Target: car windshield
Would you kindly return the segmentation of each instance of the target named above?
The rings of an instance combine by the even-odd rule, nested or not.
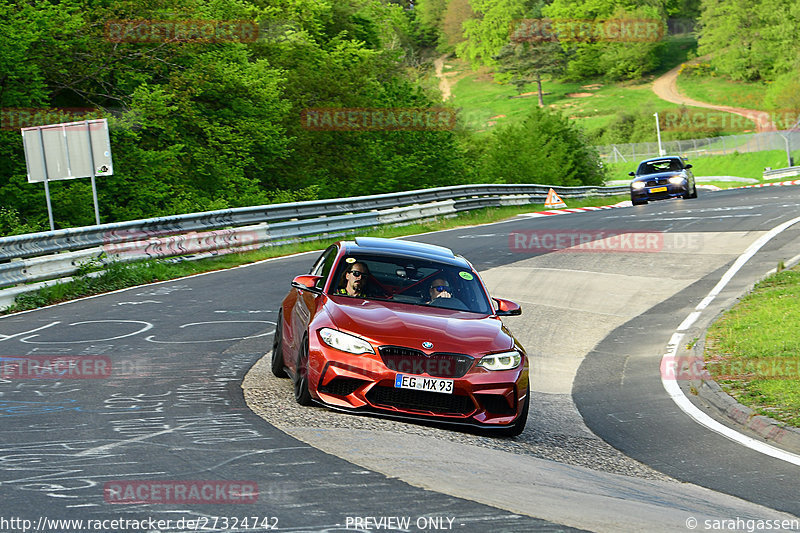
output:
[[[679,171],[683,170],[683,165],[678,159],[665,159],[664,160],[646,161],[641,163],[637,172],[638,175],[645,175],[673,171]]]
[[[419,306],[434,307],[484,314],[492,314],[491,306],[476,274],[470,268],[463,268],[433,261],[397,257],[358,255],[347,257],[340,262],[329,293],[344,296],[350,296],[347,289],[348,273],[352,270],[366,271],[366,275],[356,277],[365,279],[360,286],[357,298],[365,297],[374,300],[390,301]]]

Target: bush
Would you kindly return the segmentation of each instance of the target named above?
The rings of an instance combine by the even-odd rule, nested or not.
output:
[[[798,80],[796,73],[790,73],[778,77],[775,81],[771,83],[766,93],[764,101],[765,105],[771,110],[775,112],[775,118],[779,129],[787,129],[793,127],[800,117],[800,80]]]
[[[481,160],[482,178],[489,183],[534,183],[565,186],[602,185],[605,177],[597,152],[587,141],[582,131],[561,115],[535,106],[523,121],[498,128],[491,136]]]
[[[36,232],[46,230],[38,224],[31,224],[21,221],[19,215],[18,211],[12,208],[4,207],[0,207],[0,236],[6,236]]]
[[[595,134],[596,142],[601,145],[614,144],[648,142],[656,142],[656,133],[654,111],[651,107],[635,111],[619,111],[609,124]],[[704,137],[714,137],[720,135],[721,127],[712,127],[705,125],[696,125],[692,123],[692,112],[687,108],[683,107],[659,111],[659,120],[661,127],[661,136],[663,141],[681,140]]]

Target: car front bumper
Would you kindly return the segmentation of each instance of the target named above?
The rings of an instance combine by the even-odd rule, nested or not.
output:
[[[393,370],[386,365],[379,354],[352,355],[329,347],[321,343],[311,343],[309,354],[309,384],[311,395],[316,401],[334,408],[367,412],[408,419],[433,419],[447,422],[488,427],[503,427],[513,423],[522,411],[528,389],[529,368],[526,360],[512,370],[489,371],[476,366],[475,361],[461,377],[444,375],[438,376]],[[400,388],[395,385],[398,374],[412,375],[420,379],[435,378],[453,381],[453,393],[447,393]],[[415,365],[411,364],[406,368],[413,369]]]
[[[689,191],[689,184],[685,182],[681,184],[669,184],[650,187],[645,187],[641,189],[631,189],[631,197],[632,201],[645,201],[656,200],[680,197],[687,195]]]

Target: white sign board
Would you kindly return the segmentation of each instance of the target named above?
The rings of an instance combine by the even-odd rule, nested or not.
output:
[[[33,183],[48,181],[112,175],[113,169],[107,119],[94,119],[85,121],[30,127],[21,129],[26,160],[28,182]]]

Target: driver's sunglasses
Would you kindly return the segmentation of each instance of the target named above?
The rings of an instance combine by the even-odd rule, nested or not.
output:
[[[438,285],[440,286],[436,286],[430,287],[433,289],[437,291],[438,292],[442,292],[446,291],[450,289],[450,287],[446,285]]]
[[[362,276],[366,274],[364,273],[366,272],[350,270],[352,271],[348,271],[354,276],[357,277],[357,278]]]

